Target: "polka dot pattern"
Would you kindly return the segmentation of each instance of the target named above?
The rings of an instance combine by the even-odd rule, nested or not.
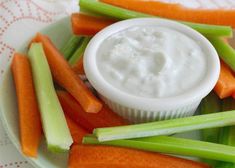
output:
[[[12,40],[7,38],[9,35],[10,30],[15,29],[14,27],[15,25],[27,22],[28,23],[38,23],[38,25],[45,25],[49,24],[53,22],[62,16],[67,15],[67,11],[69,7],[65,5],[63,6],[58,5],[59,2],[42,1],[34,0],[5,0],[0,2],[0,61],[0,82],[6,69],[10,62],[13,55],[16,50],[11,42]],[[16,150],[12,145],[13,145],[5,132],[0,121],[0,168],[31,168],[32,166],[20,156]],[[4,156],[4,158],[1,157]]]

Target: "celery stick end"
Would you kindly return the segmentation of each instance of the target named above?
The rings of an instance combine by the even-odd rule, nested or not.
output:
[[[69,146],[67,147],[63,147],[58,145],[48,144],[48,150],[53,153],[65,153],[69,151],[70,147]]]

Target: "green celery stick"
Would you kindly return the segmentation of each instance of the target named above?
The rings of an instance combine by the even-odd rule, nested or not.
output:
[[[80,6],[82,10],[90,11],[95,13],[103,15],[119,20],[129,19],[133,18],[144,17],[153,17],[155,16],[151,15],[134,11],[129,10],[111,5],[101,2],[100,2],[96,0],[87,0],[89,1],[84,0],[80,0],[79,2],[79,6]]]
[[[234,71],[235,71],[235,50],[227,43],[222,39],[220,38],[212,37],[208,37],[209,40],[215,48],[218,54],[223,61]]]
[[[41,115],[43,127],[44,132],[49,150],[53,152],[63,152],[68,151],[73,141],[68,128],[63,111],[58,99],[54,88],[51,74],[49,66],[41,43],[32,43],[28,53],[32,69],[33,76],[36,93]]]
[[[187,139],[179,138],[168,136],[159,136],[153,137],[123,140],[118,140],[103,142],[99,142],[96,137],[87,135],[83,139],[83,144],[109,145],[116,146],[126,147],[131,148],[143,150],[155,152],[160,152],[164,153],[180,155],[189,156],[194,156],[202,158],[213,159],[222,161],[226,161],[235,162],[235,147],[231,147],[226,145],[217,144],[213,143]]]
[[[231,27],[229,26],[225,26],[211,25],[207,24],[193,23],[189,22],[179,21],[179,22],[188,26],[199,32],[205,36],[212,37],[229,37],[229,38],[233,37],[233,31]]]
[[[235,110],[231,110],[233,111],[222,112],[203,115],[194,116],[174,119],[162,121],[158,121],[140,124],[130,125],[124,126],[120,126],[104,128],[98,128],[94,129],[93,133],[97,136],[99,141],[104,141],[122,139],[126,139],[143,137],[147,137],[161,135],[170,135],[176,133],[184,132],[189,131],[209,128],[220,127],[226,126],[235,125]]]
[[[70,58],[69,61],[70,65],[74,65],[79,59],[81,57],[85,50],[87,45],[89,42],[91,38],[92,37],[86,37],[82,40],[81,44],[73,54]]]
[[[208,114],[217,112],[221,111],[221,101],[217,95],[212,91],[203,99],[200,105],[200,114]],[[202,136],[202,140],[207,142],[218,143],[218,138],[220,129],[218,128],[212,128],[208,129],[203,129],[201,132]],[[210,165],[214,167],[217,163],[213,158],[211,159],[203,159],[203,162],[205,162]]]
[[[208,114],[217,112],[221,111],[221,102],[218,96],[212,91],[212,92],[203,99],[200,105],[200,114]],[[219,128],[209,128],[211,129],[206,129],[202,130],[202,138],[204,141],[211,142],[218,142]]]
[[[235,126],[231,126],[229,127],[225,127],[221,129],[221,132],[220,139],[219,139],[222,144],[228,145],[235,146]],[[222,110],[226,111],[229,110],[235,110],[235,100],[233,98],[229,97],[230,98],[223,99],[222,104]]]
[[[218,141],[222,144],[230,146],[235,147],[235,127],[233,126],[229,127],[223,127],[220,132],[220,141]],[[217,162],[217,164],[213,167],[218,168],[235,168],[235,164],[230,161],[231,162],[219,161],[221,162]]]
[[[225,127],[221,129],[220,134],[220,141],[218,141],[222,144],[231,146],[235,147],[235,126],[231,126],[229,127]],[[234,110],[235,108],[235,100],[232,98],[225,98],[227,99],[223,99],[223,101],[222,106],[223,110]],[[218,162],[215,167],[218,168],[235,168],[235,164],[230,162]]]
[[[65,47],[64,45],[62,49],[61,47],[61,52],[65,58],[67,60],[68,60],[79,46],[80,43],[83,38],[79,36],[74,35],[73,34],[67,42],[66,41]]]
[[[125,9],[111,5],[97,1],[98,0],[80,0],[79,3],[80,8],[84,9],[87,11],[89,11],[100,14],[117,19],[118,20],[129,19],[133,18],[146,17],[157,17],[152,15],[151,15],[133,11]],[[187,22],[180,22],[182,23],[189,26],[194,29],[203,34],[209,36],[218,37],[222,36],[231,37],[232,35],[232,28],[228,26],[222,26],[212,25],[202,24]]]

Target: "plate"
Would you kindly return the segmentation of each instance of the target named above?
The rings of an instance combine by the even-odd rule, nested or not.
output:
[[[21,152],[20,147],[18,115],[17,101],[15,89],[14,85],[11,71],[9,67],[8,67],[3,76],[3,79],[0,88],[0,117],[3,121],[3,124],[11,140],[18,150]],[[52,153],[48,151],[44,139],[43,139],[39,149],[38,156],[36,159],[27,157],[26,158],[34,167],[39,168],[66,168],[67,166],[68,153],[58,154]],[[53,41],[57,48],[61,48],[69,38],[72,33],[71,29],[70,20],[68,16],[52,24],[45,29],[41,31],[43,34],[47,34]],[[177,134],[173,136],[200,140],[200,131],[187,132],[189,133]],[[28,44],[30,40],[30,39],[22,41],[23,46],[15,51],[19,52],[26,53]],[[194,160],[198,160],[198,158],[186,157]]]
[[[0,89],[0,117],[3,121],[4,127],[9,137],[12,142],[21,153],[20,147],[18,115],[17,100],[11,71],[9,66],[4,73],[3,78]],[[67,153],[61,154],[55,154],[48,151],[46,147],[45,140],[42,140],[39,150],[38,154],[38,158],[35,159],[26,157],[27,160],[32,163],[33,166],[37,168],[67,168],[67,159],[68,155]],[[43,34],[47,34],[53,41],[57,48],[61,48],[69,38],[72,34],[69,17],[66,17],[52,24],[41,31]],[[22,42],[23,46],[15,51],[19,52],[27,53],[27,46],[29,42],[30,38],[27,40]]]

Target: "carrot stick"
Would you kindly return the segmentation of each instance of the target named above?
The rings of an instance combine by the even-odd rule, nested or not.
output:
[[[155,15],[161,17],[173,19],[178,20],[189,21],[191,22],[202,23],[220,25],[228,25],[233,27],[234,29],[235,25],[235,11],[234,9],[230,10],[224,9],[194,9],[185,7],[179,4],[173,3],[169,3],[151,0],[150,1],[136,0],[101,0],[101,2],[103,2],[124,8],[136,11],[150,14]]]
[[[84,75],[85,73],[83,65],[83,57],[82,55],[80,59],[79,57],[79,59],[72,67],[73,71],[78,74],[80,75]]]
[[[102,18],[100,18],[83,14],[81,13],[74,13],[73,15],[72,13],[71,20],[73,33],[77,35],[85,35],[90,36],[94,35],[102,29],[107,26],[115,22],[113,21]]]
[[[73,142],[76,144],[82,144],[82,140],[85,135],[88,134],[88,130],[87,132],[85,129],[81,127],[77,124],[71,119],[66,115],[65,115],[68,127],[69,127],[70,132],[73,139]]]
[[[208,142],[197,140],[187,139],[183,138],[179,138],[171,136],[154,136],[146,138],[141,138],[122,140],[118,140],[103,142],[99,142],[97,138],[92,135],[88,135],[83,138],[83,144],[101,145],[116,146],[137,149],[147,151],[164,153],[185,156],[192,156],[207,159],[211,159],[220,161],[233,162],[234,162],[235,156],[235,147]]]
[[[32,157],[36,157],[38,148],[42,135],[42,129],[39,110],[38,106],[34,87],[33,83],[31,67],[28,59],[26,56],[19,53],[15,53],[14,56],[11,66],[11,71],[12,69],[15,84],[18,102],[19,114],[19,122],[20,132],[21,148],[23,153],[27,156]]]
[[[99,113],[94,114],[90,113],[86,113],[76,101],[70,94],[64,91],[57,91],[57,94],[65,114],[75,121],[78,124],[90,132],[92,132],[94,128],[101,127],[118,126],[123,125],[127,125],[127,122],[122,118],[115,113],[110,110],[105,104]]]
[[[85,145],[87,146],[79,145],[73,145],[70,152],[69,159],[68,168],[121,168],[178,168],[209,168],[209,166],[203,163],[198,162],[175,157],[156,153],[142,151],[131,149],[117,147],[105,146],[95,146]]]
[[[91,12],[97,14],[101,14],[99,15],[110,17],[119,20],[127,19],[145,17],[158,17],[156,16],[130,10],[119,7],[105,3],[95,0],[79,0],[79,5],[81,9],[81,10]],[[182,23],[194,29],[204,35],[212,37],[232,37],[232,28],[229,26],[210,25],[206,24],[196,23],[182,21],[179,23]]]
[[[37,33],[36,37],[32,40],[34,41],[43,43],[42,44],[53,76],[53,77],[56,82],[67,90],[81,105],[86,112],[95,113],[96,113],[101,110],[102,106],[102,104],[92,93],[82,81],[75,73],[70,67],[66,60],[65,60],[61,54],[52,43],[48,37],[39,33]]]
[[[214,89],[214,90],[218,96],[222,99],[231,96],[235,91],[235,79],[231,70],[225,63],[221,61],[220,68],[220,75],[216,85]]]

